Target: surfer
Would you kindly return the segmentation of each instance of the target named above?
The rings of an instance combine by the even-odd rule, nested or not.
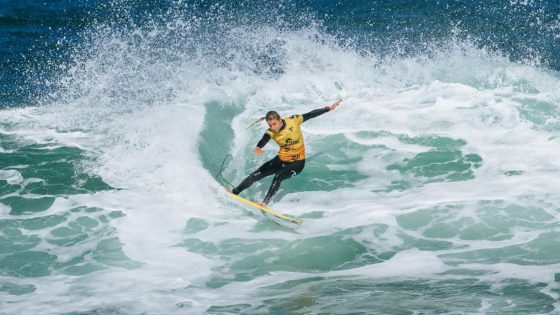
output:
[[[335,109],[339,106],[342,100],[339,100],[326,107],[314,110],[305,114],[299,114],[293,115],[288,118],[282,119],[276,111],[270,111],[263,117],[259,119],[256,123],[266,119],[269,129],[267,129],[254,150],[255,154],[260,155],[263,151],[263,147],[272,139],[278,144],[280,148],[277,156],[265,163],[247,177],[236,187],[231,192],[236,195],[251,186],[254,182],[271,175],[275,175],[271,185],[261,205],[266,206],[278,191],[283,180],[293,177],[300,173],[303,169],[305,165],[305,147],[302,133],[300,127],[301,123]]]

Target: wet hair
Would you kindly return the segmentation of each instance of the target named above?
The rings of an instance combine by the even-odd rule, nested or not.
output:
[[[267,112],[266,116],[261,117],[249,126],[248,128],[250,128],[256,125],[266,119],[267,121],[276,120],[281,120],[281,118],[277,111],[270,111],[268,112]]]
[[[268,111],[265,117],[267,121],[274,120],[280,120],[281,118],[278,112],[274,111]]]

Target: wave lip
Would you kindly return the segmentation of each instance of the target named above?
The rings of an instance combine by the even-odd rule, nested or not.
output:
[[[557,207],[558,72],[539,60],[546,54],[514,56],[497,41],[474,36],[472,25],[455,25],[425,40],[409,40],[408,32],[387,31],[387,43],[358,40],[379,33],[353,32],[329,28],[329,22],[339,17],[314,15],[313,7],[285,18],[270,13],[252,22],[246,18],[266,12],[259,5],[243,10],[244,1],[220,5],[171,3],[149,15],[135,16],[151,3],[130,9],[120,2],[105,7],[119,17],[118,21],[98,19],[77,37],[67,40],[66,58],[54,64],[48,92],[36,100],[39,106],[0,110],[0,229],[0,271],[7,276],[0,289],[6,310],[55,308],[55,312],[179,313],[187,311],[219,313],[366,312],[394,300],[379,312],[495,312],[506,306],[512,313],[555,312],[556,285],[553,274],[557,264]],[[287,231],[253,216],[226,197],[216,175],[224,156],[231,153],[235,157],[224,175],[235,182],[264,162],[250,151],[266,127],[247,129],[249,124],[272,108],[284,115],[306,112],[341,98],[345,101],[337,110],[303,124],[309,156],[304,173],[284,183],[274,206],[306,221],[297,231]],[[248,198],[261,199],[269,183],[265,181],[246,191]],[[349,31],[367,10],[350,15]],[[390,24],[403,18],[383,11]],[[272,143],[266,149],[266,159],[277,153]],[[283,2],[287,11],[302,5]],[[228,9],[238,5],[242,12],[238,16]],[[436,9],[450,13],[469,8]],[[340,10],[334,3],[324,10]],[[384,34],[378,24],[371,28]]]

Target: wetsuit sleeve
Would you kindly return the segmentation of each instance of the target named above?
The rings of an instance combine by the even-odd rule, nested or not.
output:
[[[260,141],[258,142],[257,147],[262,148],[266,145],[271,138],[271,137],[268,133],[264,133],[264,134]]]
[[[303,119],[302,123],[310,119],[318,116],[330,111],[330,109],[329,107],[325,107],[323,108],[317,109],[309,112],[302,115]]]

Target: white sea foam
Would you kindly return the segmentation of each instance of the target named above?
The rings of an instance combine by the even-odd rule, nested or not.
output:
[[[8,170],[0,170],[0,180],[5,180],[8,184],[13,185],[21,184],[23,182],[23,178],[20,173],[16,170],[10,169]]]
[[[235,69],[221,69],[202,59],[192,63],[152,64],[124,48],[115,58],[114,68],[106,70],[102,58],[88,61],[90,76],[76,77],[88,92],[77,98],[40,107],[1,111],[1,118],[14,124],[0,132],[34,143],[75,147],[87,151],[82,167],[116,189],[96,193],[57,197],[53,205],[40,215],[66,214],[69,220],[78,215],[67,214],[68,210],[80,206],[122,211],[125,215],[106,224],[113,227],[126,257],[141,264],[136,269],[114,268],[81,276],[56,274],[33,281],[38,291],[23,297],[9,296],[8,312],[24,305],[33,314],[46,304],[61,312],[122,305],[141,312],[181,312],[177,305],[183,302],[187,309],[203,312],[219,298],[219,304],[236,304],[258,295],[259,287],[310,276],[378,278],[382,277],[433,279],[452,268],[441,255],[527,244],[544,232],[560,232],[559,228],[507,230],[513,236],[499,240],[468,240],[456,235],[428,237],[425,232],[436,223],[414,230],[399,226],[399,216],[423,210],[449,206],[458,209],[439,222],[445,226],[462,217],[484,224],[479,204],[492,201],[538,207],[558,220],[557,204],[559,193],[558,129],[548,129],[523,116],[524,106],[540,100],[558,107],[560,79],[556,73],[514,63],[467,45],[429,58],[395,58],[388,63],[312,39],[314,30],[272,34],[283,39],[285,58],[282,75],[273,78]],[[329,191],[306,190],[286,195],[273,206],[295,216],[321,211],[321,217],[304,219],[305,223],[294,233],[280,229],[256,229],[261,219],[247,214],[243,207],[230,201],[204,163],[215,156],[200,156],[201,133],[209,122],[227,117],[207,117],[206,105],[239,110],[231,123],[233,134],[218,135],[232,140],[229,150],[239,164],[231,166],[236,182],[277,151],[273,143],[268,144],[265,157],[254,157],[251,151],[264,129],[245,129],[254,119],[275,108],[283,115],[302,113],[324,106],[342,97],[344,103],[337,109],[303,124],[309,156],[326,146],[329,155],[362,159],[348,163],[331,162],[328,169],[355,171],[364,177]],[[203,253],[188,250],[182,243],[190,236],[214,246],[228,240],[278,240],[288,242],[343,233],[373,251],[398,253],[381,263],[320,273],[269,271],[246,282],[232,281],[214,290],[207,285],[215,277],[234,278],[230,264],[243,258],[243,254]],[[473,177],[459,181],[428,182],[421,176],[390,170],[388,166],[437,149],[429,144],[402,140],[424,136],[443,137],[458,141],[457,150],[482,157],[480,168],[471,167]],[[510,264],[474,264],[465,260],[460,267],[493,272],[481,280],[495,283],[511,277],[554,285],[549,275],[558,264],[542,267]],[[118,84],[124,71],[129,74],[128,57],[145,68],[132,75],[130,90],[148,93],[146,105],[138,97],[129,102],[110,98],[111,84]],[[43,242],[38,247],[66,261],[92,248],[94,241],[65,249]],[[439,250],[406,249],[407,238],[449,242],[450,248]],[[194,217],[205,221],[209,226],[193,236],[184,235],[185,224]],[[24,181],[18,170],[0,170],[0,177],[15,185]],[[160,66],[175,75],[154,82],[146,78]],[[339,135],[351,148],[324,145],[322,139]],[[533,93],[519,91],[515,85],[521,80],[539,90]],[[150,99],[150,91],[172,90],[169,97]],[[412,183],[403,189],[388,189],[392,182],[402,180]],[[304,174],[317,178],[328,173],[313,174],[309,164]],[[384,231],[374,235],[371,226],[384,226]],[[36,232],[45,239],[52,230]],[[33,218],[38,214],[23,214],[19,219]],[[362,227],[360,232],[352,235],[349,229]],[[199,70],[202,64],[208,67],[204,73]],[[3,220],[9,215],[0,208]]]

